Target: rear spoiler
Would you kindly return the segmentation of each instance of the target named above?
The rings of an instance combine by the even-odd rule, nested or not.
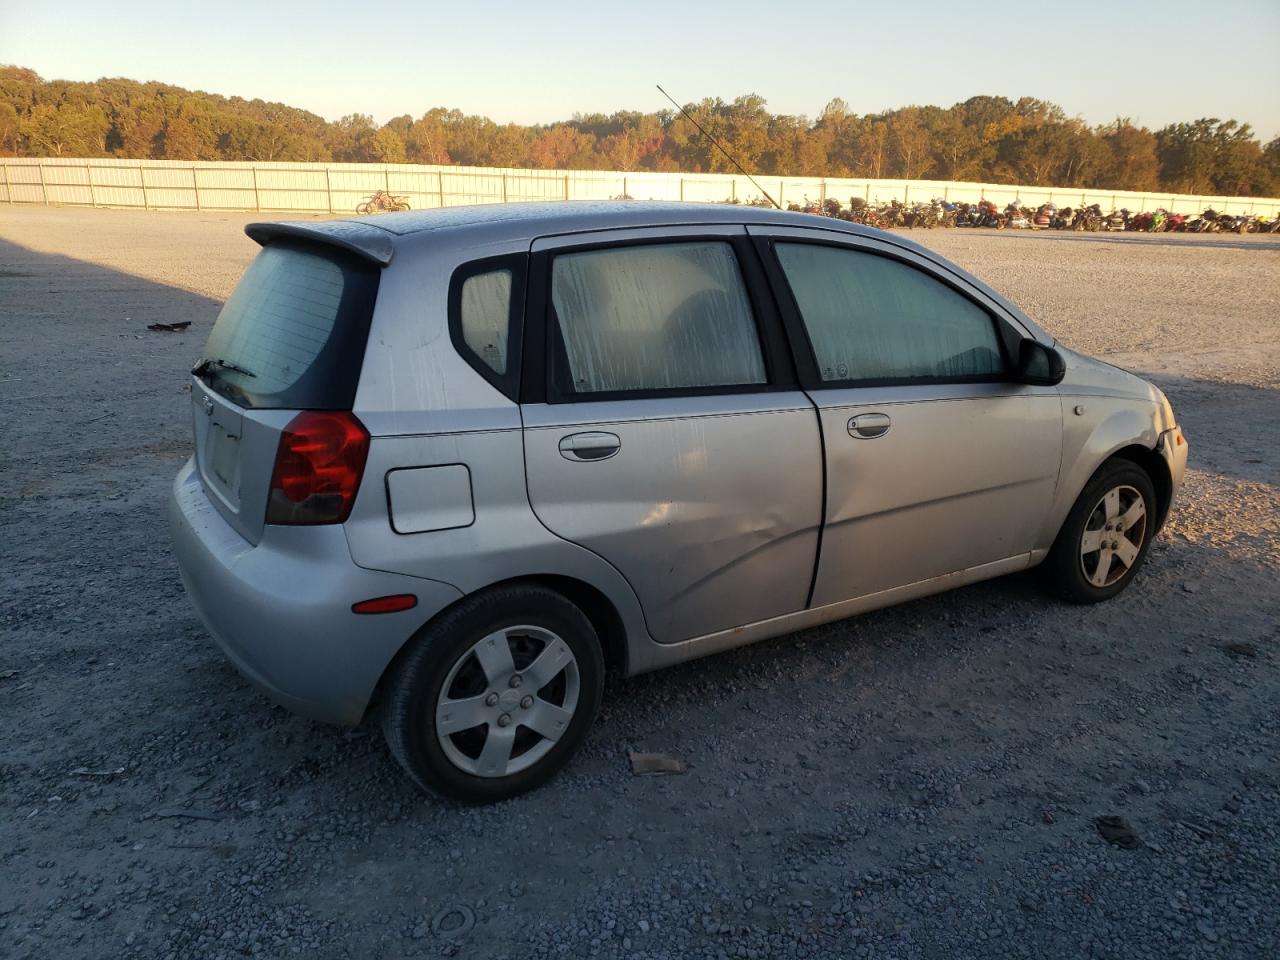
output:
[[[253,240],[264,246],[273,240],[281,238],[298,238],[338,247],[354,253],[384,268],[392,259],[394,248],[391,233],[362,222],[338,220],[315,223],[281,222],[259,222],[247,224],[244,232]]]

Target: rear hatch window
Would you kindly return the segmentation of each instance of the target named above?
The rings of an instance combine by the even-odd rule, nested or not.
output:
[[[350,409],[353,403],[378,287],[379,267],[342,250],[318,244],[287,240],[272,242],[259,253],[224,306],[210,334],[201,362],[193,372],[212,390],[240,407],[252,409]]]

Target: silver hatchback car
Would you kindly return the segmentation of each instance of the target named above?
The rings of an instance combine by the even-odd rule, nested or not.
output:
[[[1164,394],[1142,379],[1064,349],[1007,300],[959,268],[901,237],[814,216],[735,207],[624,203],[482,206],[336,222],[251,224],[246,232],[263,247],[221,312],[191,382],[196,453],[173,483],[170,527],[184,583],[205,625],[238,669],[278,701],[311,718],[355,725],[375,703],[390,749],[420,786],[451,797],[488,802],[530,789],[554,774],[580,745],[599,708],[606,668],[626,676],[1040,564],[1053,591],[1076,603],[1106,600],[1129,585],[1167,514],[1185,469],[1187,446]]]

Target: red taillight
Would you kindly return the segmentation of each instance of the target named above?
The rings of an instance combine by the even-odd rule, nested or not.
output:
[[[348,517],[360,483],[368,451],[369,433],[350,412],[305,411],[297,415],[282,432],[276,454],[265,522],[275,524],[324,524],[344,522]]]
[[[400,594],[370,599],[358,602],[352,605],[352,612],[359,614],[377,614],[395,612],[411,609],[417,605],[417,596],[410,594]]]

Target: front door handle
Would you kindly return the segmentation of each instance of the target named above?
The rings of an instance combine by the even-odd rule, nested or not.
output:
[[[621,441],[617,435],[605,432],[584,432],[564,436],[559,443],[559,450],[562,456],[571,461],[584,462],[603,460],[615,455],[620,451]]]
[[[889,431],[891,424],[890,418],[884,413],[866,413],[851,418],[848,423],[848,431],[851,437],[858,439],[871,439],[881,437]]]

